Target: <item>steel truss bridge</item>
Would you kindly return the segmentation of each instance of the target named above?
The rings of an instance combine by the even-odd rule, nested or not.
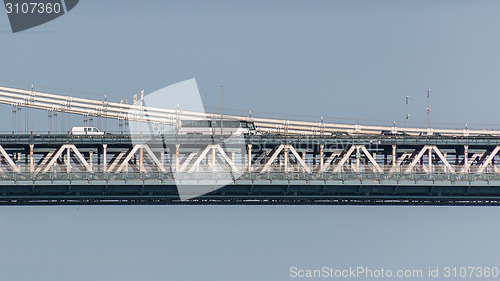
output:
[[[0,135],[0,204],[241,204],[454,204],[497,205],[500,201],[500,139],[488,137],[427,137],[349,136],[337,137],[261,135],[249,135],[242,138],[221,140],[228,136],[176,135],[163,136],[129,135],[80,136],[66,135],[13,135]],[[180,201],[178,188],[185,187],[214,187],[206,194],[184,201]]]
[[[500,204],[500,174],[498,154],[500,150],[500,131],[489,130],[400,128],[286,120],[226,115],[144,106],[142,96],[131,104],[81,98],[0,86],[0,103],[12,106],[14,110],[21,107],[39,109],[50,113],[60,112],[143,123],[176,126],[177,134],[127,135],[82,136],[46,134],[0,135],[0,204],[120,204],[226,204],[471,204]],[[178,135],[180,120],[201,120],[227,120],[252,121],[257,128],[252,134],[235,137],[218,135]],[[380,131],[405,132],[404,136],[381,136]],[[423,131],[427,136],[418,136]]]

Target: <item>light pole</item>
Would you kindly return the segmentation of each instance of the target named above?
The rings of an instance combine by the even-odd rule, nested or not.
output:
[[[221,89],[221,135],[223,135],[223,84],[220,85]]]
[[[410,115],[409,116],[408,112],[409,96],[406,96],[406,128],[408,128],[408,122]]]
[[[429,114],[431,110],[430,109],[430,89],[428,89],[427,92],[427,128],[431,127],[430,126],[429,118]]]

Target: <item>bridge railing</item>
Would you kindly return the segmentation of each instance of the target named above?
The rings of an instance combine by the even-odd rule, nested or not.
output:
[[[53,182],[76,181],[88,181],[90,185],[94,181],[127,181],[131,180],[148,181],[172,181],[172,185],[176,181],[209,181],[230,180],[235,183],[243,181],[285,181],[297,183],[315,181],[335,181],[346,182],[344,181],[378,182],[383,185],[384,181],[397,182],[451,182],[460,181],[479,182],[500,181],[500,174],[496,173],[484,173],[480,174],[470,173],[455,174],[445,173],[368,173],[340,172],[336,173],[330,172],[296,173],[278,172],[254,173],[250,172],[237,176],[232,173],[218,173],[204,172],[182,173],[165,172],[147,173],[136,172],[120,173],[88,172],[74,172],[64,173],[60,172],[38,173],[21,172],[19,173],[11,172],[5,173],[0,173],[0,184],[4,184],[14,182],[23,182],[48,181]]]

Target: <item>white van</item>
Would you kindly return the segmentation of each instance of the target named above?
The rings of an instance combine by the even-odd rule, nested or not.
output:
[[[98,131],[100,130],[95,127],[73,127],[72,130],[71,134],[76,135],[104,135],[104,132]]]

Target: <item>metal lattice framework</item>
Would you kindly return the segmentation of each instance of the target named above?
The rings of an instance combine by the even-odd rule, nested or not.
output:
[[[178,202],[180,197],[177,187],[210,187],[208,192],[196,199],[200,202],[290,202],[294,203],[321,202],[340,204],[347,202],[376,204],[396,202],[411,203],[415,202],[449,204],[500,204],[499,131],[483,130],[458,130],[384,127],[296,121],[225,115],[229,119],[255,122],[257,133],[232,138],[227,135],[181,135],[177,134],[80,136],[74,135],[0,135],[0,204],[18,204],[44,202],[135,202],[139,203]],[[178,125],[180,120],[219,119],[222,115],[150,107],[79,98],[4,87],[0,87],[0,103],[49,111],[159,124]],[[380,131],[407,132],[406,136],[381,136]],[[351,135],[330,133],[334,132],[347,132]],[[427,132],[426,136],[417,136],[422,131]]]
[[[484,138],[430,138],[348,137],[342,138],[253,136],[218,144],[211,136],[172,136],[167,138],[139,136],[113,135],[80,137],[69,135],[0,135],[0,204],[77,203],[105,202],[170,203],[179,202],[178,186],[187,186],[195,189],[208,187],[206,195],[194,198],[189,202],[268,202],[358,204],[381,204],[421,202],[427,204],[500,204],[500,172],[499,165],[500,139]]]
[[[288,173],[372,173],[381,174],[424,173],[465,174],[500,173],[497,163],[500,150],[500,141],[486,139],[484,144],[470,144],[470,139],[454,139],[428,140],[424,143],[418,138],[412,139],[364,138],[325,139],[319,138],[305,139],[299,138],[292,139],[286,138],[279,139],[254,136],[246,139],[243,147],[240,143],[220,145],[208,137],[191,137],[164,139],[146,139],[141,143],[132,143],[130,136],[87,137],[92,143],[85,143],[81,138],[59,136],[59,143],[36,143],[36,137],[30,136],[24,144],[14,145],[9,141],[0,144],[0,173],[11,172],[47,173],[54,172],[91,172],[114,173],[138,172],[145,173],[165,172],[188,173],[208,172],[259,173],[277,172]],[[116,139],[126,142],[120,145],[116,145]],[[40,136],[40,141],[50,136]],[[7,134],[6,138],[16,138]]]

